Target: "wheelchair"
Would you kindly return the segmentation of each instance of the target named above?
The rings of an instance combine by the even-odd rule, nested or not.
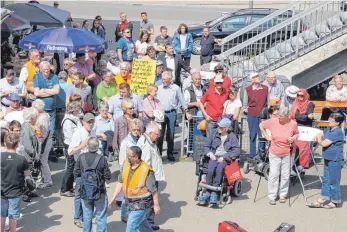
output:
[[[243,169],[244,173],[247,174],[251,171],[254,171],[256,174],[263,175],[266,180],[268,180],[270,170],[269,157],[269,152],[270,142],[268,141],[264,138],[259,138],[258,143],[264,143],[264,150],[259,149],[259,150],[254,159],[252,167],[250,167],[250,161],[246,161],[244,164]]]
[[[214,186],[206,184],[206,176],[208,171],[208,167],[209,157],[203,155],[197,163],[196,170],[196,174],[198,177],[196,194],[195,195],[195,201],[199,201],[200,197],[205,191],[210,190],[217,192],[217,205],[221,203],[225,205],[232,203],[232,196],[239,197],[242,193],[242,181],[243,177],[238,164],[238,160],[233,161],[230,159],[226,160],[227,164],[224,170],[224,174],[220,186]],[[237,166],[233,165],[235,162]]]

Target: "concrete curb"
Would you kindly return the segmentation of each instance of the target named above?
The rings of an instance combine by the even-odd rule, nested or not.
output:
[[[131,1],[131,3],[127,0],[115,0],[112,2],[119,3],[127,3],[133,5],[153,4],[158,5],[188,5],[205,6],[209,6],[213,5],[216,6],[220,5],[223,6],[227,5],[244,6],[249,6],[249,0],[218,0],[212,1],[190,0],[185,1],[177,0],[179,1],[173,0],[135,0]],[[281,5],[287,5],[291,2],[289,1],[274,1],[268,0],[270,1],[253,1],[254,7],[260,7],[263,5],[274,5],[272,4]]]

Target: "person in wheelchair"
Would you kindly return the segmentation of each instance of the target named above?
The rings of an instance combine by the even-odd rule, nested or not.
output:
[[[213,131],[210,137],[207,138],[204,148],[204,152],[210,159],[208,163],[208,170],[206,178],[206,184],[218,187],[221,183],[223,172],[225,167],[230,160],[234,160],[238,158],[241,152],[239,144],[235,134],[231,132],[232,124],[231,120],[224,118],[218,123],[218,129]],[[209,203],[213,204],[217,204],[217,193],[214,191],[206,192],[200,197],[200,201],[206,203],[209,199]]]

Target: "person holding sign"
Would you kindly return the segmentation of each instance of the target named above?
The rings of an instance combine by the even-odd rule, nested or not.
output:
[[[117,85],[118,89],[120,85],[120,84],[125,82],[131,85],[131,74],[129,73],[130,69],[130,63],[128,62],[124,62],[122,63],[121,63],[119,67],[120,67],[120,72],[119,74],[115,76],[115,81]]]
[[[169,161],[175,161],[175,157],[173,156],[174,144],[175,125],[177,116],[177,110],[180,104],[181,105],[185,113],[188,120],[191,120],[192,116],[190,114],[188,110],[187,105],[183,97],[180,87],[173,83],[172,82],[172,70],[165,70],[162,75],[162,84],[158,86],[158,98],[161,102],[163,106],[165,114],[164,122],[162,124],[162,128],[159,140],[158,141],[158,147],[161,154],[162,154],[162,148],[164,136],[166,131],[166,139],[168,148],[167,150],[167,154]]]
[[[331,209],[335,208],[339,206],[341,202],[341,190],[340,186],[341,176],[341,170],[343,166],[343,159],[344,161],[343,152],[344,135],[340,125],[343,123],[344,119],[343,115],[340,113],[332,113],[329,118],[329,127],[325,129],[323,133],[319,133],[314,139],[317,143],[323,147],[322,155],[324,159],[324,174],[322,180],[323,180],[321,194],[321,198],[314,203],[308,206],[314,208],[320,208]],[[325,204],[327,201],[331,203]]]
[[[132,92],[138,95],[143,95],[147,94],[147,88],[149,84],[153,84],[154,82],[155,75],[156,71],[156,61],[148,59],[135,59],[133,63],[132,70],[131,88]]]

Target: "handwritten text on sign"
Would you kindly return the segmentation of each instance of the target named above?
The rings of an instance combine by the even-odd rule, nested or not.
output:
[[[149,84],[153,84],[154,82],[156,67],[156,62],[153,60],[139,59],[135,59],[133,60],[132,69],[132,73],[131,88],[132,92],[139,95],[143,95],[147,93],[147,88]]]

